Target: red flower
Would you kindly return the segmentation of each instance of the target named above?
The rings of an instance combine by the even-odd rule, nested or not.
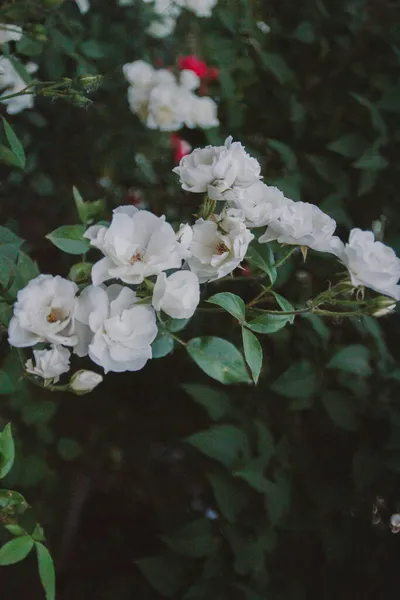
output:
[[[200,59],[195,55],[190,55],[188,56],[184,56],[179,58],[178,65],[179,69],[184,70],[190,70],[194,72],[200,79],[206,78],[208,73],[209,69],[206,63]]]
[[[188,142],[184,140],[177,134],[171,134],[170,139],[172,147],[174,151],[174,160],[177,165],[182,158],[186,155],[190,153],[192,148]]]

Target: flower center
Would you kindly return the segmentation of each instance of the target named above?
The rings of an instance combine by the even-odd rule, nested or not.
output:
[[[63,316],[61,309],[53,308],[51,308],[49,313],[47,316],[47,321],[50,323],[54,323],[62,320]]]
[[[133,265],[134,264],[137,262],[142,261],[143,257],[141,252],[139,250],[135,252],[129,260],[129,263]]]
[[[230,251],[229,250],[226,245],[222,242],[219,242],[216,247],[216,254],[221,255],[228,251]]]

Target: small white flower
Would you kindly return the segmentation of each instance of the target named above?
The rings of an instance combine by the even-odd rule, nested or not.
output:
[[[162,310],[168,315],[176,319],[188,319],[193,315],[200,301],[200,291],[199,280],[196,274],[190,271],[182,270],[184,271],[177,271],[168,277],[162,272],[157,278],[153,292],[152,303],[156,311]]]
[[[7,88],[0,96],[0,98],[6,96],[19,93],[25,88],[27,84],[14,68],[12,63],[6,56],[0,56],[0,88]],[[33,108],[34,104],[34,94],[26,94],[0,101],[7,106],[7,114],[16,114],[26,109]],[[29,62],[24,66],[29,74],[33,74],[37,71],[38,67],[35,63]]]
[[[218,113],[218,107],[214,100],[208,97],[201,97],[193,96],[191,107],[191,119],[194,125],[204,129],[219,126]]]
[[[162,131],[176,131],[182,128],[190,109],[192,94],[184,88],[175,83],[171,84],[161,84],[157,85],[151,90],[149,99],[147,125],[151,129],[158,129]]]
[[[125,78],[130,84],[139,86],[140,87],[148,87],[152,85],[154,70],[152,66],[144,61],[138,60],[131,63],[126,63],[122,68]]]
[[[249,227],[259,227],[267,225],[272,221],[278,219],[282,214],[286,201],[284,194],[277,188],[273,186],[269,186],[260,181],[258,181],[246,188],[235,188],[227,194],[227,198],[228,204],[232,207],[242,210],[244,214],[246,225]]]
[[[27,372],[42,378],[48,383],[57,383],[59,380],[61,375],[69,371],[70,367],[70,352],[68,349],[61,346],[53,345],[51,349],[47,350],[33,350],[34,362],[30,358],[25,365]]]
[[[310,247],[315,250],[324,252],[335,253],[335,243],[340,244],[340,240],[332,235],[336,228],[336,221],[330,217],[313,204],[301,202],[296,202],[286,199],[281,215],[270,223],[267,228],[265,233],[258,239],[259,243],[266,243],[276,240],[280,243],[285,244]]]
[[[180,82],[183,87],[190,91],[197,89],[200,85],[200,78],[191,70],[185,69],[181,71],[180,78]]]
[[[76,284],[59,276],[39,275],[28,283],[26,287],[19,291],[14,306],[14,314],[9,325],[9,336],[8,340],[11,346],[18,347],[25,347],[32,346],[39,342],[47,342],[69,346],[74,346],[79,342],[74,329],[74,314],[77,303],[76,294],[78,289]]]
[[[267,34],[271,31],[271,27],[266,23],[263,21],[258,21],[256,24],[258,28],[263,34]]]
[[[400,514],[396,513],[392,515],[390,519],[390,528],[392,532],[392,533],[396,534],[400,532]]]
[[[261,167],[257,160],[246,153],[244,147],[238,142],[232,142],[232,138],[228,137],[223,147],[208,146],[202,149],[195,149],[191,154],[184,156],[173,172],[179,175],[182,188],[187,191],[198,193],[208,192],[209,196],[216,200],[225,200],[224,193],[234,187],[248,187],[260,179]]]
[[[191,226],[187,224],[181,224],[177,234],[176,238],[179,243],[182,257],[185,261],[190,255],[190,248],[193,238],[193,230]]]
[[[396,255],[393,249],[379,241],[375,241],[374,234],[370,231],[365,231],[357,228],[350,231],[349,242],[336,253],[339,258],[348,268],[353,286],[365,286],[396,300],[400,300],[400,286],[398,282],[400,278],[400,260]]]
[[[186,9],[192,12],[197,16],[206,18],[211,17],[213,9],[217,3],[218,0],[177,0],[177,2],[181,7]]]
[[[147,211],[139,210],[132,206],[124,206],[115,209],[110,227],[100,226],[91,226],[84,234],[91,241],[91,245],[101,250],[105,257],[95,264],[92,269],[92,280],[94,285],[98,285],[109,279],[119,279],[129,284],[140,284],[145,277],[158,274],[169,269],[180,268],[182,261],[180,246],[176,239],[176,235],[169,223],[165,222],[165,217],[158,217]]]
[[[110,371],[116,372],[135,371],[141,369],[152,356],[151,344],[157,335],[156,317],[154,309],[150,306],[137,304],[138,300],[135,293],[127,287],[115,284],[107,288],[92,286],[85,288],[79,299],[76,317],[88,331],[86,338],[88,342],[87,351],[92,361],[103,368],[106,373]]]
[[[87,370],[80,370],[72,376],[69,384],[72,391],[79,395],[89,393],[103,381],[103,376],[93,371]]]
[[[10,41],[19,41],[23,34],[22,28],[16,25],[12,24],[8,24],[0,23],[0,45],[1,45]]]
[[[217,280],[232,272],[241,262],[244,258],[248,247],[254,236],[250,232],[240,220],[236,219],[228,225],[229,231],[224,231],[215,220],[206,220],[200,219],[193,225],[193,239],[190,248],[191,254],[187,261],[190,270],[198,275],[200,283]],[[222,219],[221,224],[227,226],[226,221]]]
[[[89,0],[75,0],[79,10],[81,14],[85,14],[89,11],[90,7],[90,5]]]

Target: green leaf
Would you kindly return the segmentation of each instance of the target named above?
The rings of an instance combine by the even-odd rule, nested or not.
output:
[[[244,493],[242,487],[235,482],[229,475],[222,473],[208,473],[207,477],[211,485],[216,502],[221,513],[224,518],[231,523],[235,523],[239,514],[246,502],[247,498],[247,494]]]
[[[271,389],[275,392],[287,398],[300,399],[308,399],[312,397],[316,391],[318,379],[317,378],[317,373],[313,364],[307,360],[302,360],[292,365],[287,371],[286,371],[271,385]]]
[[[295,312],[295,310],[292,304],[285,298],[276,292],[275,292],[271,290],[271,292],[274,296],[278,304],[284,313],[285,312]],[[295,319],[295,314],[291,315],[286,315],[290,323],[293,323]]]
[[[12,306],[11,306],[4,301],[0,299],[0,323],[6,327],[8,327],[10,321],[12,316],[13,311]]]
[[[82,446],[76,440],[69,438],[61,438],[57,444],[57,451],[61,458],[67,461],[72,461],[77,459],[82,453]]]
[[[180,331],[184,329],[188,323],[189,323],[190,319],[176,319],[170,318],[166,323],[167,330],[173,333],[179,332]]]
[[[297,158],[291,148],[286,144],[278,140],[273,139],[269,139],[267,143],[272,149],[277,151],[280,155],[282,160],[289,171],[293,171],[297,170]]]
[[[271,248],[269,244],[259,245],[259,249],[255,250],[254,246],[250,246],[247,251],[246,260],[251,264],[260,269],[267,274],[271,282],[271,285],[275,283],[277,276],[277,271],[274,265],[275,261],[273,253]]]
[[[215,304],[221,307],[235,317],[239,322],[243,322],[245,318],[245,309],[246,309],[244,301],[238,296],[229,292],[224,293],[219,293],[214,295],[207,300],[208,303]]]
[[[5,426],[4,430],[0,434],[0,479],[4,478],[8,473],[12,467],[14,461],[15,455],[15,450],[14,443],[12,435],[11,425],[10,423]]]
[[[367,377],[371,375],[373,371],[369,363],[370,357],[370,350],[365,346],[357,344],[343,348],[334,354],[334,355],[327,365],[328,368],[337,369],[363,377]]]
[[[327,413],[334,424],[347,431],[356,431],[358,426],[357,417],[356,419],[355,408],[352,399],[344,396],[337,392],[328,390],[322,395],[321,399]]]
[[[254,382],[257,384],[260,375],[262,364],[263,356],[262,347],[259,341],[255,335],[244,326],[242,329],[242,334],[244,351],[244,355],[247,363],[251,371]]]
[[[27,285],[27,283],[39,275],[40,273],[37,263],[31,259],[31,257],[24,252],[20,251],[18,255],[17,266],[17,270],[19,278],[23,287]]]
[[[187,343],[186,348],[190,356],[203,371],[211,377],[224,384],[238,383],[240,382],[251,383],[250,377],[247,371],[245,362],[242,355],[234,345],[227,341],[217,337],[199,337],[191,340]]]
[[[0,162],[15,167],[20,167],[20,161],[14,153],[6,146],[2,144],[0,144]]]
[[[14,564],[23,560],[28,555],[32,548],[34,543],[31,537],[27,535],[16,538],[10,541],[3,545],[0,549],[0,566],[4,566]]]
[[[247,436],[242,430],[235,426],[227,424],[216,425],[207,430],[196,433],[185,439],[185,441],[196,448],[205,455],[216,460],[229,469],[234,469],[240,461],[249,456],[249,450]]]
[[[212,531],[210,521],[206,519],[197,519],[182,528],[174,534],[160,537],[173,551],[186,556],[197,558],[207,556],[213,541]]]
[[[375,146],[371,148],[367,149],[357,161],[353,163],[353,166],[360,169],[375,170],[380,170],[385,169],[388,165],[388,161],[384,157],[379,154],[379,150],[377,150]]]
[[[346,134],[327,145],[328,149],[341,155],[348,158],[358,158],[364,151],[368,143],[367,140],[358,134],[354,133],[349,133],[351,134]]]
[[[293,72],[289,67],[285,60],[280,54],[269,52],[261,52],[260,55],[263,64],[265,68],[269,70],[276,78],[281,84],[292,82],[294,80],[294,76]]]
[[[291,488],[285,476],[278,476],[276,482],[268,482],[269,484],[268,490],[266,494],[266,505],[268,509],[270,518],[272,525],[278,524],[286,514],[290,506],[291,498]]]
[[[165,329],[159,328],[157,336],[152,344],[152,358],[155,359],[161,358],[169,354],[173,351],[174,347],[174,340],[170,334]]]
[[[65,225],[67,226],[62,226],[52,232],[46,236],[56,247],[67,253],[76,255],[81,254],[85,254],[89,249],[89,241],[82,237],[86,229],[84,225]]]
[[[17,506],[19,505],[23,507],[27,507],[28,505],[23,496],[19,493],[15,491],[11,490],[4,489],[0,489],[0,509],[3,509],[7,507],[13,506]]]
[[[0,370],[0,395],[6,394],[5,395],[12,393],[14,391],[14,387],[12,382],[10,378],[6,372]]]
[[[386,140],[387,136],[387,127],[385,122],[382,117],[380,112],[376,106],[366,98],[358,94],[352,93],[351,92],[351,96],[358,102],[369,110],[371,119],[371,123],[375,130],[376,130],[380,133],[382,140]]]
[[[55,571],[52,558],[47,548],[42,543],[37,541],[35,544],[37,554],[39,574],[42,585],[45,592],[46,600],[55,600]]]
[[[3,116],[3,123],[7,139],[11,149],[15,156],[18,162],[18,166],[24,169],[26,164],[26,159],[24,149],[22,144],[16,135],[13,129]]]
[[[274,440],[270,432],[265,423],[264,423],[256,419],[254,423],[257,431],[257,442],[259,457],[259,463],[263,469],[267,466],[269,462],[271,457],[275,454],[275,447]]]
[[[251,321],[247,323],[247,327],[253,331],[257,333],[264,334],[270,334],[275,333],[284,327],[285,327],[288,322],[290,322],[290,316],[285,316],[266,314],[262,314]]]
[[[0,253],[0,286],[4,288],[4,289],[8,289],[10,283],[16,275],[16,267],[15,263],[6,256]]]
[[[301,42],[307,44],[311,44],[315,42],[316,36],[312,23],[309,21],[302,21],[297,27],[293,33],[292,36]]]
[[[98,220],[104,212],[106,207],[104,199],[100,199],[92,202],[84,202],[82,197],[80,193],[76,187],[73,187],[73,195],[79,217],[82,223],[86,224],[94,220]]]
[[[224,391],[200,384],[184,384],[181,386],[189,395],[193,400],[204,407],[212,420],[217,421],[224,417],[230,408],[229,397]]]
[[[177,557],[171,556],[160,556],[135,561],[138,567],[149,582],[161,595],[168,597],[176,597],[177,592],[183,584],[183,569],[181,561]]]

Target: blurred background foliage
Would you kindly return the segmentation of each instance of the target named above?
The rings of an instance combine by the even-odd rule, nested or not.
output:
[[[186,600],[299,600],[317,598],[394,598],[398,596],[397,567],[399,539],[389,530],[390,515],[400,509],[399,318],[396,314],[378,321],[367,317],[340,322],[309,315],[262,339],[265,363],[258,386],[219,386],[203,375],[180,349],[134,374],[110,375],[94,394],[75,398],[32,389],[20,380],[21,367],[2,336],[1,421],[12,421],[18,445],[16,465],[4,483],[27,494],[45,531],[57,566],[59,599],[154,599],[164,596]],[[137,0],[127,7],[108,0],[92,0],[88,14],[81,16],[73,0],[6,0],[0,7],[1,20],[22,25],[26,36],[3,47],[22,65],[31,59],[39,65],[38,77],[43,81],[102,74],[102,82],[89,96],[93,103],[86,108],[61,100],[35,99],[35,108],[8,118],[26,148],[27,164],[25,172],[13,166],[0,138],[1,221],[27,241],[24,247],[38,262],[42,272],[68,274],[70,260],[51,246],[44,236],[61,224],[78,222],[71,190],[75,184],[86,200],[105,199],[105,217],[116,204],[138,203],[178,223],[196,211],[171,172],[174,162],[169,134],[147,130],[128,109],[121,65],[139,59],[173,67],[180,56],[195,53],[220,72],[208,93],[219,99],[220,128],[206,132],[184,130],[181,135],[194,146],[221,142],[231,134],[260,159],[266,182],[279,186],[289,197],[315,203],[337,220],[343,239],[351,227],[369,228],[400,253],[399,187],[400,93],[400,2],[388,0],[219,0],[210,20],[183,13],[173,36],[159,41],[144,33],[153,16],[151,5]],[[277,288],[300,304],[329,282],[329,263],[311,255],[305,263],[297,256],[281,270]],[[43,597],[31,558],[1,571],[2,597]],[[205,316],[199,312],[182,336],[214,334],[240,344],[240,329],[228,315]],[[255,281],[247,279],[230,290],[249,298],[258,290]],[[161,354],[172,350],[173,341],[167,338]],[[218,281],[208,291],[219,292]]]

